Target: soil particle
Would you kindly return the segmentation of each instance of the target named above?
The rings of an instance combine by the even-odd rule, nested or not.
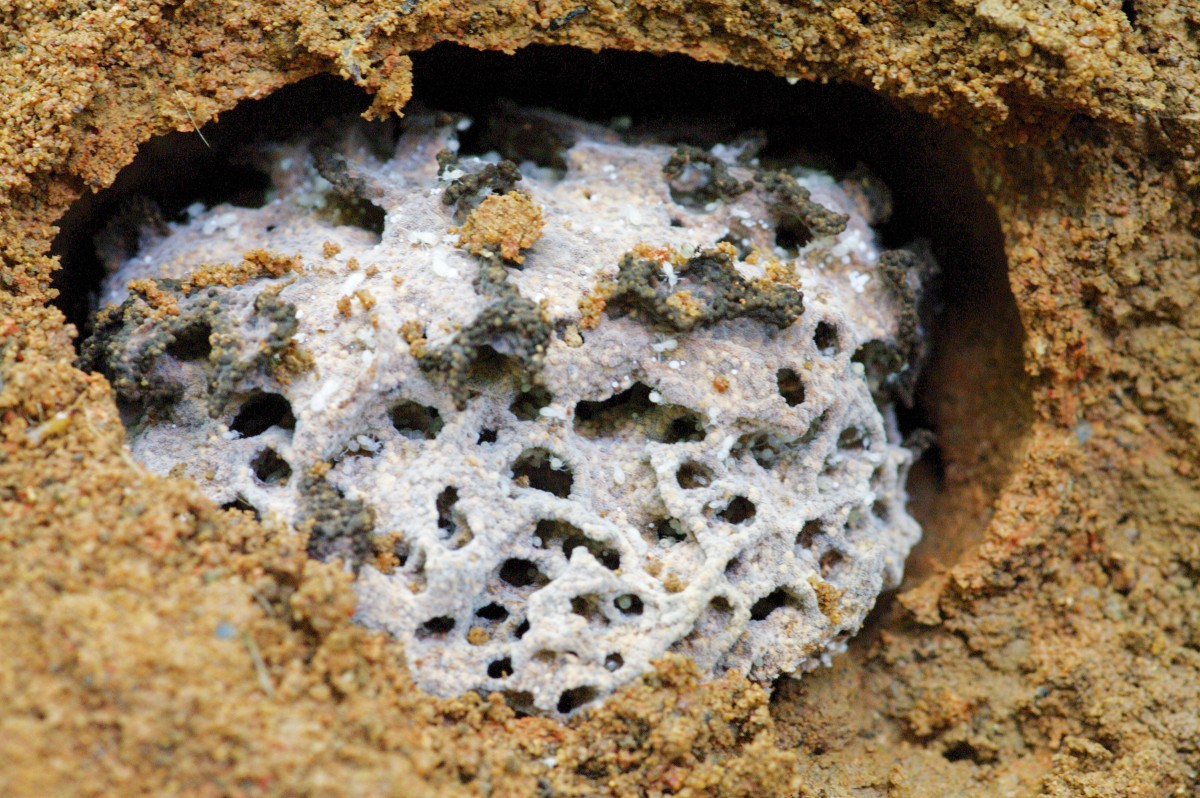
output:
[[[762,280],[751,282],[742,277],[734,267],[730,252],[720,247],[703,251],[678,265],[679,282],[672,286],[660,260],[631,252],[622,259],[607,309],[612,314],[632,313],[649,324],[678,332],[744,317],[755,319],[779,328],[787,327],[803,314],[803,293],[795,286]]]
[[[453,205],[460,217],[465,217],[470,213],[475,203],[482,201],[479,195],[505,195],[512,191],[516,183],[522,179],[520,172],[515,164],[507,160],[502,160],[498,163],[487,163],[479,171],[464,175],[453,179],[443,192],[443,202],[447,205]],[[458,160],[454,154],[447,152],[438,153],[439,172],[443,174],[457,166]]]
[[[308,534],[307,550],[309,555],[323,562],[337,558],[352,566],[355,571],[374,554],[372,536],[374,529],[373,513],[363,502],[345,497],[342,492],[325,479],[328,468],[315,468],[304,476],[301,489],[307,500],[305,505],[307,516],[298,526]]]
[[[500,257],[513,264],[520,264],[524,262],[522,251],[532,246],[541,238],[544,225],[540,209],[526,193],[511,190],[508,194],[488,196],[470,213],[461,228],[457,228],[462,247],[473,255],[491,257]]]
[[[777,227],[797,229],[797,241],[801,245],[817,237],[835,236],[844,230],[849,217],[831,210],[812,200],[809,191],[798,183],[795,178],[783,171],[759,174],[756,179],[774,197],[769,207],[776,218]]]
[[[491,300],[473,321],[458,332],[450,343],[435,350],[429,349],[423,338],[417,338],[410,330],[410,345],[423,370],[441,375],[457,405],[464,407],[470,395],[469,381],[475,368],[495,360],[503,362],[502,371],[512,371],[520,381],[536,384],[540,364],[553,331],[553,326],[542,308],[522,296],[514,285],[510,283],[504,268],[497,263],[485,260],[481,265],[477,286],[479,292]]]

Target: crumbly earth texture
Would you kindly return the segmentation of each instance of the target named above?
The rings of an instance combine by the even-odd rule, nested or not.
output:
[[[0,398],[0,787],[9,795],[322,795],[1057,796],[1186,796],[1198,792],[1200,650],[1200,411],[1200,245],[1200,62],[1195,8],[1170,0],[899,5],[880,2],[660,4],[263,0],[229,3],[57,0],[0,7]],[[535,43],[671,53],[808,80],[851,81],[933,119],[902,132],[915,160],[961,149],[966,168],[927,193],[929,207],[969,232],[971,219],[954,188],[974,178],[994,212],[1010,311],[987,303],[988,278],[976,271],[943,317],[928,370],[943,480],[910,480],[911,505],[926,533],[906,565],[906,580],[830,667],[765,688],[734,675],[703,682],[685,659],[668,655],[646,676],[568,721],[518,716],[499,697],[432,698],[412,684],[400,643],[352,622],[356,600],[350,575],[309,557],[297,537],[220,508],[187,480],[153,475],[129,456],[112,382],[77,367],[72,331],[55,305],[54,224],[73,204],[111,182],[153,136],[202,125],[240,103],[323,71],[370,90],[380,114],[403,108],[412,91],[409,54],[448,41],[510,53]],[[356,508],[320,520],[360,523]]]
[[[825,663],[859,627],[882,589],[895,587],[920,529],[906,510],[903,486],[912,457],[896,430],[891,390],[919,367],[878,353],[920,349],[900,339],[931,267],[910,251],[879,253],[864,203],[823,173],[766,171],[748,151],[622,143],[613,132],[549,112],[530,113],[523,124],[554,129],[564,170],[454,155],[470,118],[410,115],[392,157],[376,158],[365,139],[370,129],[353,125],[331,146],[305,138],[259,150],[274,187],[262,208],[192,206],[185,221],[142,227],[134,255],[113,258],[96,333],[83,344],[83,361],[109,377],[127,410],[132,456],[160,475],[189,476],[217,503],[253,508],[265,521],[308,532],[310,554],[342,558],[357,574],[357,620],[402,640],[416,684],[440,696],[501,691],[519,708],[565,714],[643,675],[669,650],[689,655],[705,674],[734,671],[760,682]],[[311,353],[301,374],[280,364],[288,348]],[[340,222],[370,217],[369,205],[384,216],[379,232]],[[238,265],[210,265],[245,250]],[[780,239],[785,224],[804,237]]]

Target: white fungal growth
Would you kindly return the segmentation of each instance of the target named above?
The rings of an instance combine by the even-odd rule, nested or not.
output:
[[[358,621],[402,639],[416,683],[436,695],[501,691],[520,709],[563,715],[636,679],[667,651],[688,654],[710,675],[733,669],[759,680],[816,667],[858,630],[881,590],[895,586],[920,529],[906,510],[905,479],[912,456],[899,437],[883,377],[858,363],[872,347],[908,353],[900,332],[915,310],[880,270],[880,250],[857,186],[801,169],[794,173],[819,205],[848,217],[844,231],[794,244],[776,236],[780,209],[741,147],[718,146],[709,153],[746,189],[702,196],[712,167],[694,162],[686,174],[688,202],[663,173],[672,147],[623,143],[615,131],[533,111],[523,137],[554,127],[567,169],[531,169],[516,186],[541,208],[546,228],[519,268],[504,264],[507,284],[543,313],[549,340],[532,367],[512,368],[510,340],[496,337],[467,375],[461,395],[421,355],[448,351],[491,301],[479,279],[486,260],[456,246],[463,217],[441,199],[447,186],[499,159],[464,156],[438,177],[437,152],[456,152],[462,122],[412,113],[393,157],[381,160],[356,126],[334,147],[362,202],[381,210],[380,231],[332,214],[346,198],[336,175],[319,176],[311,138],[261,148],[275,186],[262,208],[194,207],[163,236],[145,235],[141,251],[117,264],[103,291],[107,302],[121,302],[132,278],[185,278],[203,264],[236,263],[252,248],[300,258],[304,269],[181,296],[180,302],[202,302],[230,334],[211,332],[212,354],[188,355],[177,344],[152,362],[152,374],[177,386],[169,412],[148,413],[130,432],[134,456],[160,474],[187,472],[216,502],[249,504],[266,518],[329,536],[342,516],[370,519],[343,551],[357,572]],[[630,252],[658,253],[657,288],[681,303],[710,301],[711,287],[689,277],[689,258],[714,252],[719,244],[749,292],[771,285],[803,303],[803,313],[781,325],[735,310],[720,320],[671,328],[612,301],[622,259]],[[312,358],[311,367],[286,379],[257,356],[282,321],[261,319],[263,296],[296,309],[294,338]],[[227,371],[230,351],[261,367]]]

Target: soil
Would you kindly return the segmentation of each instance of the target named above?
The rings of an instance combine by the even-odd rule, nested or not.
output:
[[[705,3],[360,1],[50,0],[0,5],[0,439],[0,788],[5,795],[984,796],[1185,796],[1200,792],[1200,319],[1200,90],[1200,12],[1169,1],[1025,0],[921,5],[852,0],[836,5],[711,0]],[[193,130],[237,105],[318,73],[332,73],[374,94],[373,114],[400,112],[414,90],[410,56],[442,41],[510,53],[538,43],[681,54],[804,80],[853,83],[917,113],[952,138],[997,223],[998,265],[949,273],[936,351],[918,391],[939,446],[912,477],[913,508],[927,530],[901,591],[882,600],[868,627],[828,669],[762,686],[734,677],[703,684],[685,659],[665,659],[657,674],[566,724],[516,714],[496,698],[431,699],[413,688],[396,643],[352,624],[351,576],[307,557],[305,539],[211,504],[186,480],[152,476],[130,460],[111,386],[75,366],[74,329],[62,314],[82,289],[56,277],[55,225],[75,202],[110,183],[154,135]],[[968,234],[978,219],[949,200],[955,180],[927,200]],[[912,147],[943,151],[936,137]]]

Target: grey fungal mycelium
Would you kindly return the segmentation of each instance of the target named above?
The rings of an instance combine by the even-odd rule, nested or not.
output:
[[[873,230],[890,203],[877,181],[759,162],[750,143],[685,148],[626,140],[612,130],[550,112],[508,108],[513,138],[540,139],[553,156],[538,163],[458,153],[467,117],[413,112],[386,155],[368,125],[352,122],[253,150],[273,186],[261,208],[195,205],[174,221],[144,210],[140,228],[125,213],[97,242],[110,272],[84,362],[109,376],[125,413],[133,456],[154,472],[190,477],[213,499],[307,534],[309,553],[355,570],[359,622],[402,639],[417,684],[437,695],[501,691],[520,709],[564,716],[643,674],[666,652],[684,652],[712,675],[732,669],[761,681],[825,664],[859,628],[881,590],[896,586],[920,529],[906,509],[905,478],[914,455],[901,442],[893,405],[910,397],[923,346],[917,304],[933,263],[919,248],[883,251]]]

